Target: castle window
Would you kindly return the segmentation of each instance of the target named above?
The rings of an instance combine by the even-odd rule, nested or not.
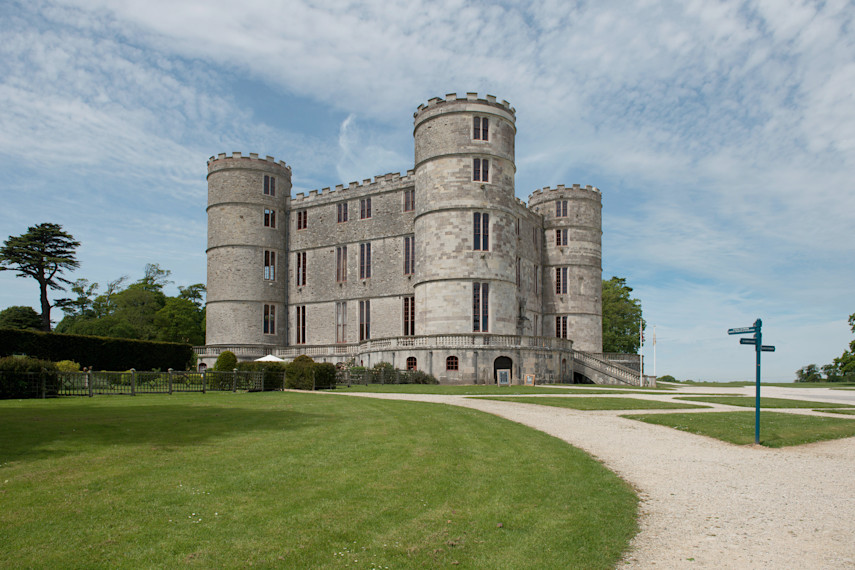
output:
[[[409,188],[404,191],[404,212],[411,212],[416,209],[416,188]]]
[[[297,252],[296,255],[296,286],[306,286],[307,261],[307,256],[306,252]]]
[[[569,337],[567,337],[567,316],[556,316],[556,337],[565,339]]]
[[[300,210],[296,212],[297,218],[297,230],[307,229],[307,210]]]
[[[489,251],[489,214],[485,213],[475,212],[473,215],[473,249],[477,251]]]
[[[403,193],[404,198],[403,207],[403,212],[412,211],[415,209],[415,200],[414,187],[409,189],[405,189]]]
[[[555,229],[556,242],[556,246],[567,246],[568,242],[568,229]]]
[[[273,251],[264,250],[264,280],[272,281],[275,280],[275,261],[276,253]]]
[[[533,287],[535,296],[536,295],[538,295],[539,291],[539,275],[540,271],[538,265],[535,265],[534,268],[533,279],[534,283],[534,287]]]
[[[555,278],[556,294],[567,294],[567,267],[561,267],[555,268],[556,280]]]
[[[337,203],[337,223],[342,223],[348,221],[348,202]]]
[[[454,356],[449,356],[446,360],[446,371],[455,371],[459,370],[459,362],[458,357]]]
[[[489,182],[489,159],[473,158],[473,181]]]
[[[370,339],[370,300],[366,300],[362,301],[359,301],[359,340],[361,341]]]
[[[265,304],[263,307],[263,334],[276,334],[275,317],[275,305],[271,305]]]
[[[347,246],[341,246],[336,248],[336,282],[347,282]]]
[[[359,279],[366,279],[371,277],[371,242],[360,243],[360,258]]]
[[[347,342],[346,332],[347,322],[347,302],[336,302],[336,343],[343,343]]]
[[[489,140],[489,120],[485,117],[473,117],[473,139],[486,141]]]
[[[568,204],[567,200],[557,200],[556,203],[556,217],[568,217]]]
[[[275,217],[275,210],[269,209],[264,209],[264,227],[276,228]]]
[[[406,276],[414,273],[414,263],[415,259],[414,242],[414,236],[406,236],[402,239],[404,240],[403,263],[403,272]]]
[[[408,296],[403,298],[403,336],[414,336],[414,296]]]
[[[306,306],[296,306],[295,327],[295,344],[306,344]]]
[[[270,176],[268,175],[264,175],[263,184],[263,195],[275,196],[275,177]]]
[[[517,256],[516,263],[516,283],[517,287],[521,287],[521,258]]]
[[[372,217],[371,210],[371,198],[365,198],[360,200],[360,219],[367,219]]]
[[[406,370],[409,371],[416,371],[417,369],[417,360],[416,358],[411,356],[406,359]]]
[[[489,329],[488,325],[489,321],[489,283],[476,283],[473,283],[473,332],[487,332]]]

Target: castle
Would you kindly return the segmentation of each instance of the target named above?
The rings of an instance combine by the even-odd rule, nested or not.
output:
[[[208,160],[207,345],[198,349],[201,363],[211,365],[222,350],[232,350],[243,361],[270,354],[290,359],[304,353],[321,362],[352,361],[367,367],[386,361],[401,369],[418,369],[431,373],[443,383],[458,384],[496,382],[497,371],[508,371],[514,384],[530,373],[539,381],[570,382],[579,374],[601,382],[633,382],[631,374],[615,373],[602,356],[601,271],[601,194],[593,186],[562,186],[533,191],[527,205],[515,197],[515,109],[507,102],[471,93],[431,99],[414,113],[415,166],[404,175],[390,174],[291,197],[291,168],[268,157],[221,154]]]

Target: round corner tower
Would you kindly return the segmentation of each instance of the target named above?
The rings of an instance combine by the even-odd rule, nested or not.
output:
[[[472,333],[517,334],[515,200],[515,111],[507,101],[498,102],[495,97],[478,98],[477,93],[468,93],[464,99],[450,93],[445,99],[435,98],[420,106],[414,115],[415,183],[416,207],[415,234],[425,241],[418,245],[414,286],[417,334]]]
[[[247,157],[236,151],[232,156],[221,154],[208,160],[208,214],[206,345],[284,345],[286,337],[287,225],[291,186],[291,169],[283,162],[276,162],[272,157],[260,158],[254,152]]]
[[[593,353],[602,353],[602,199],[600,191],[596,187],[574,185],[570,187],[559,185],[556,189],[545,188],[530,195],[529,207],[543,216],[544,240],[543,310],[545,331],[551,330],[555,336],[564,336],[573,341],[575,349]]]

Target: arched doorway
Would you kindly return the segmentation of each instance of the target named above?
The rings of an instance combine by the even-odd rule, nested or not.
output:
[[[494,384],[498,382],[497,375],[497,371],[501,369],[506,369],[513,370],[513,362],[511,358],[504,356],[499,356],[494,361],[494,365],[493,376]],[[511,371],[511,376],[513,374]]]

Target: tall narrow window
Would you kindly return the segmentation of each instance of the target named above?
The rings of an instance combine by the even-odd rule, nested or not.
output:
[[[556,316],[556,337],[567,339],[567,316]]]
[[[473,250],[488,251],[489,249],[489,214],[485,213],[475,212],[473,215]]]
[[[306,306],[296,306],[295,325],[295,344],[306,344]]]
[[[556,294],[567,294],[567,267],[560,267],[555,269],[555,288]]]
[[[489,159],[473,158],[473,181],[489,182]]]
[[[557,200],[556,203],[556,217],[568,217],[568,204],[567,200]]]
[[[414,296],[408,296],[403,298],[403,336],[413,336],[415,331],[414,324],[415,321],[414,316]]]
[[[489,329],[489,283],[476,283],[473,283],[473,332],[487,332]]]
[[[371,198],[365,198],[360,200],[360,219],[367,219],[372,217],[371,210]]]
[[[264,209],[264,227],[276,228],[276,214],[275,210],[269,209]]]
[[[273,251],[264,250],[264,280],[268,280],[271,281],[275,280],[276,255],[277,254]]]
[[[347,246],[340,246],[336,248],[336,282],[347,282]]]
[[[347,328],[347,302],[336,302],[336,343],[343,343],[347,342],[346,328]]]
[[[297,220],[297,230],[307,229],[307,210],[299,210],[296,212]]]
[[[539,270],[539,266],[535,265],[534,268],[533,277],[534,287],[533,287],[535,295],[539,294],[539,276],[540,272]]]
[[[348,202],[342,202],[337,204],[337,223],[342,223],[348,221]]]
[[[296,286],[306,286],[307,256],[306,252],[297,252],[296,255]]]
[[[415,210],[415,199],[414,188],[408,188],[410,189],[405,189],[403,193],[404,195],[403,210],[404,212],[411,211]]]
[[[275,311],[275,305],[271,305],[265,304],[263,308],[263,334],[276,334]]]
[[[517,257],[516,264],[516,283],[517,287],[521,287],[521,258]]]
[[[486,141],[489,140],[489,120],[485,117],[473,117],[473,139]]]
[[[371,277],[371,242],[360,243],[360,262],[359,275],[360,279],[366,279]]]
[[[264,175],[263,184],[263,195],[275,196],[275,177],[267,175]]]
[[[359,340],[361,341],[370,339],[370,300],[359,301]]]
[[[406,236],[402,239],[404,240],[403,257],[403,272],[406,276],[414,273],[415,252],[414,249],[414,236]]]
[[[556,242],[556,246],[566,246],[568,243],[568,229],[555,229]]]

